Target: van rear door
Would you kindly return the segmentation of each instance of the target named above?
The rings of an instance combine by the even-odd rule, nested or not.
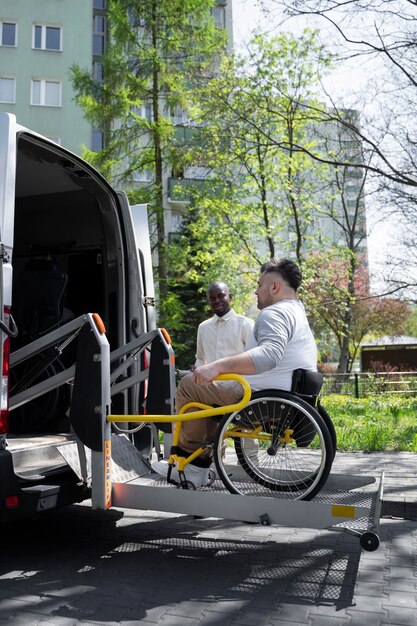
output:
[[[16,122],[13,115],[7,114],[0,114],[0,230],[0,240],[3,246],[11,253],[13,243],[13,236],[14,214],[15,192],[16,160]],[[10,304],[10,302],[5,302],[5,304]]]
[[[132,205],[131,210],[132,220],[136,246],[138,253],[142,282],[142,303],[144,310],[148,330],[156,329],[155,291],[154,286],[152,262],[152,257],[148,219],[148,209],[147,205]]]
[[[0,410],[0,450],[6,445],[5,437],[8,427],[8,384],[10,337],[3,331],[10,326],[9,316],[10,312],[12,288],[12,267],[11,260],[13,248],[14,215],[15,199],[16,155],[16,121],[14,116],[9,114],[0,114],[0,121],[0,317],[2,329],[0,327],[0,364],[1,368]]]
[[[127,302],[126,309],[128,313],[128,326],[127,337],[132,339],[156,328],[155,299],[152,265],[152,259],[149,235],[147,205],[143,204],[130,206],[126,194],[122,192],[117,192],[121,209],[126,241],[126,252],[128,267],[127,273],[128,277]]]

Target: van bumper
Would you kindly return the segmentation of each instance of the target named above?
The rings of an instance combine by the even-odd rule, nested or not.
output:
[[[0,454],[0,522],[6,522],[31,518],[38,515],[42,512],[80,502],[91,497],[91,492],[72,471],[66,471],[51,478],[45,477],[43,481],[24,480],[14,474],[12,455],[9,451],[3,450]]]

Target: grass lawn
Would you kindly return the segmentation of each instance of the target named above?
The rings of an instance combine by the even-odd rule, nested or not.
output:
[[[348,396],[336,395],[323,396],[321,402],[332,418],[337,434],[337,449],[341,451],[364,451],[368,452],[387,451],[408,451],[417,452],[417,398],[394,395],[382,394],[378,396],[356,399]]]

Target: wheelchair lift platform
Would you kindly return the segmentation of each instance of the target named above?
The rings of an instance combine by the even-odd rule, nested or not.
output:
[[[383,474],[379,479],[361,475],[330,474],[325,487],[310,501],[289,499],[283,493],[271,492],[267,495],[235,495],[228,492],[221,481],[215,479],[211,485],[196,490],[177,488],[152,471],[148,463],[125,435],[111,435],[112,474],[110,506],[132,509],[160,511],[203,517],[212,517],[259,524],[324,529],[348,533],[358,537],[363,549],[373,551],[379,546],[378,532],[383,492]],[[61,445],[59,451],[75,472],[82,478],[78,452],[76,444]],[[93,508],[104,508],[99,504],[93,502]],[[87,468],[90,473],[91,463],[88,459]],[[242,470],[242,481],[246,477]]]
[[[221,480],[214,478],[211,485],[198,490],[177,488],[151,470],[149,459],[152,447],[143,455],[131,441],[132,434],[121,434],[110,411],[112,395],[124,394],[148,379],[147,414],[138,416],[122,415],[127,427],[137,416],[142,428],[146,422],[172,421],[175,386],[175,361],[172,348],[161,329],[154,330],[111,352],[103,324],[98,315],[88,313],[13,353],[15,365],[48,348],[60,351],[77,337],[76,364],[42,382],[33,384],[15,395],[11,401],[17,406],[73,380],[69,418],[76,441],[56,446],[60,453],[91,492],[92,508],[103,510],[113,507],[160,511],[203,517],[212,517],[271,525],[289,526],[344,531],[359,537],[361,546],[370,552],[379,546],[378,531],[383,492],[383,475],[379,478],[330,474],[326,483],[312,501],[297,500],[294,491],[273,491],[251,482],[243,487],[245,495],[229,494]],[[248,476],[240,465],[228,466],[226,454],[226,470],[232,474],[235,483],[248,481]],[[150,349],[152,356],[149,369],[139,370],[134,364],[145,349]]]

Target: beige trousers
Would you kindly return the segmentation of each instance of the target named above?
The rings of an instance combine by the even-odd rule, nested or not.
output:
[[[191,374],[184,377],[180,380],[177,390],[176,407],[177,413],[187,402],[198,402],[212,406],[217,405],[219,406],[237,403],[243,396],[243,391],[242,386],[238,383],[233,381],[219,382],[215,382],[208,385],[201,385],[194,383]],[[184,450],[191,453],[198,449],[202,443],[213,440],[216,430],[218,426],[218,422],[211,418],[202,418],[183,423],[179,440],[179,446]],[[206,459],[211,457],[211,451],[207,449],[201,458]]]

